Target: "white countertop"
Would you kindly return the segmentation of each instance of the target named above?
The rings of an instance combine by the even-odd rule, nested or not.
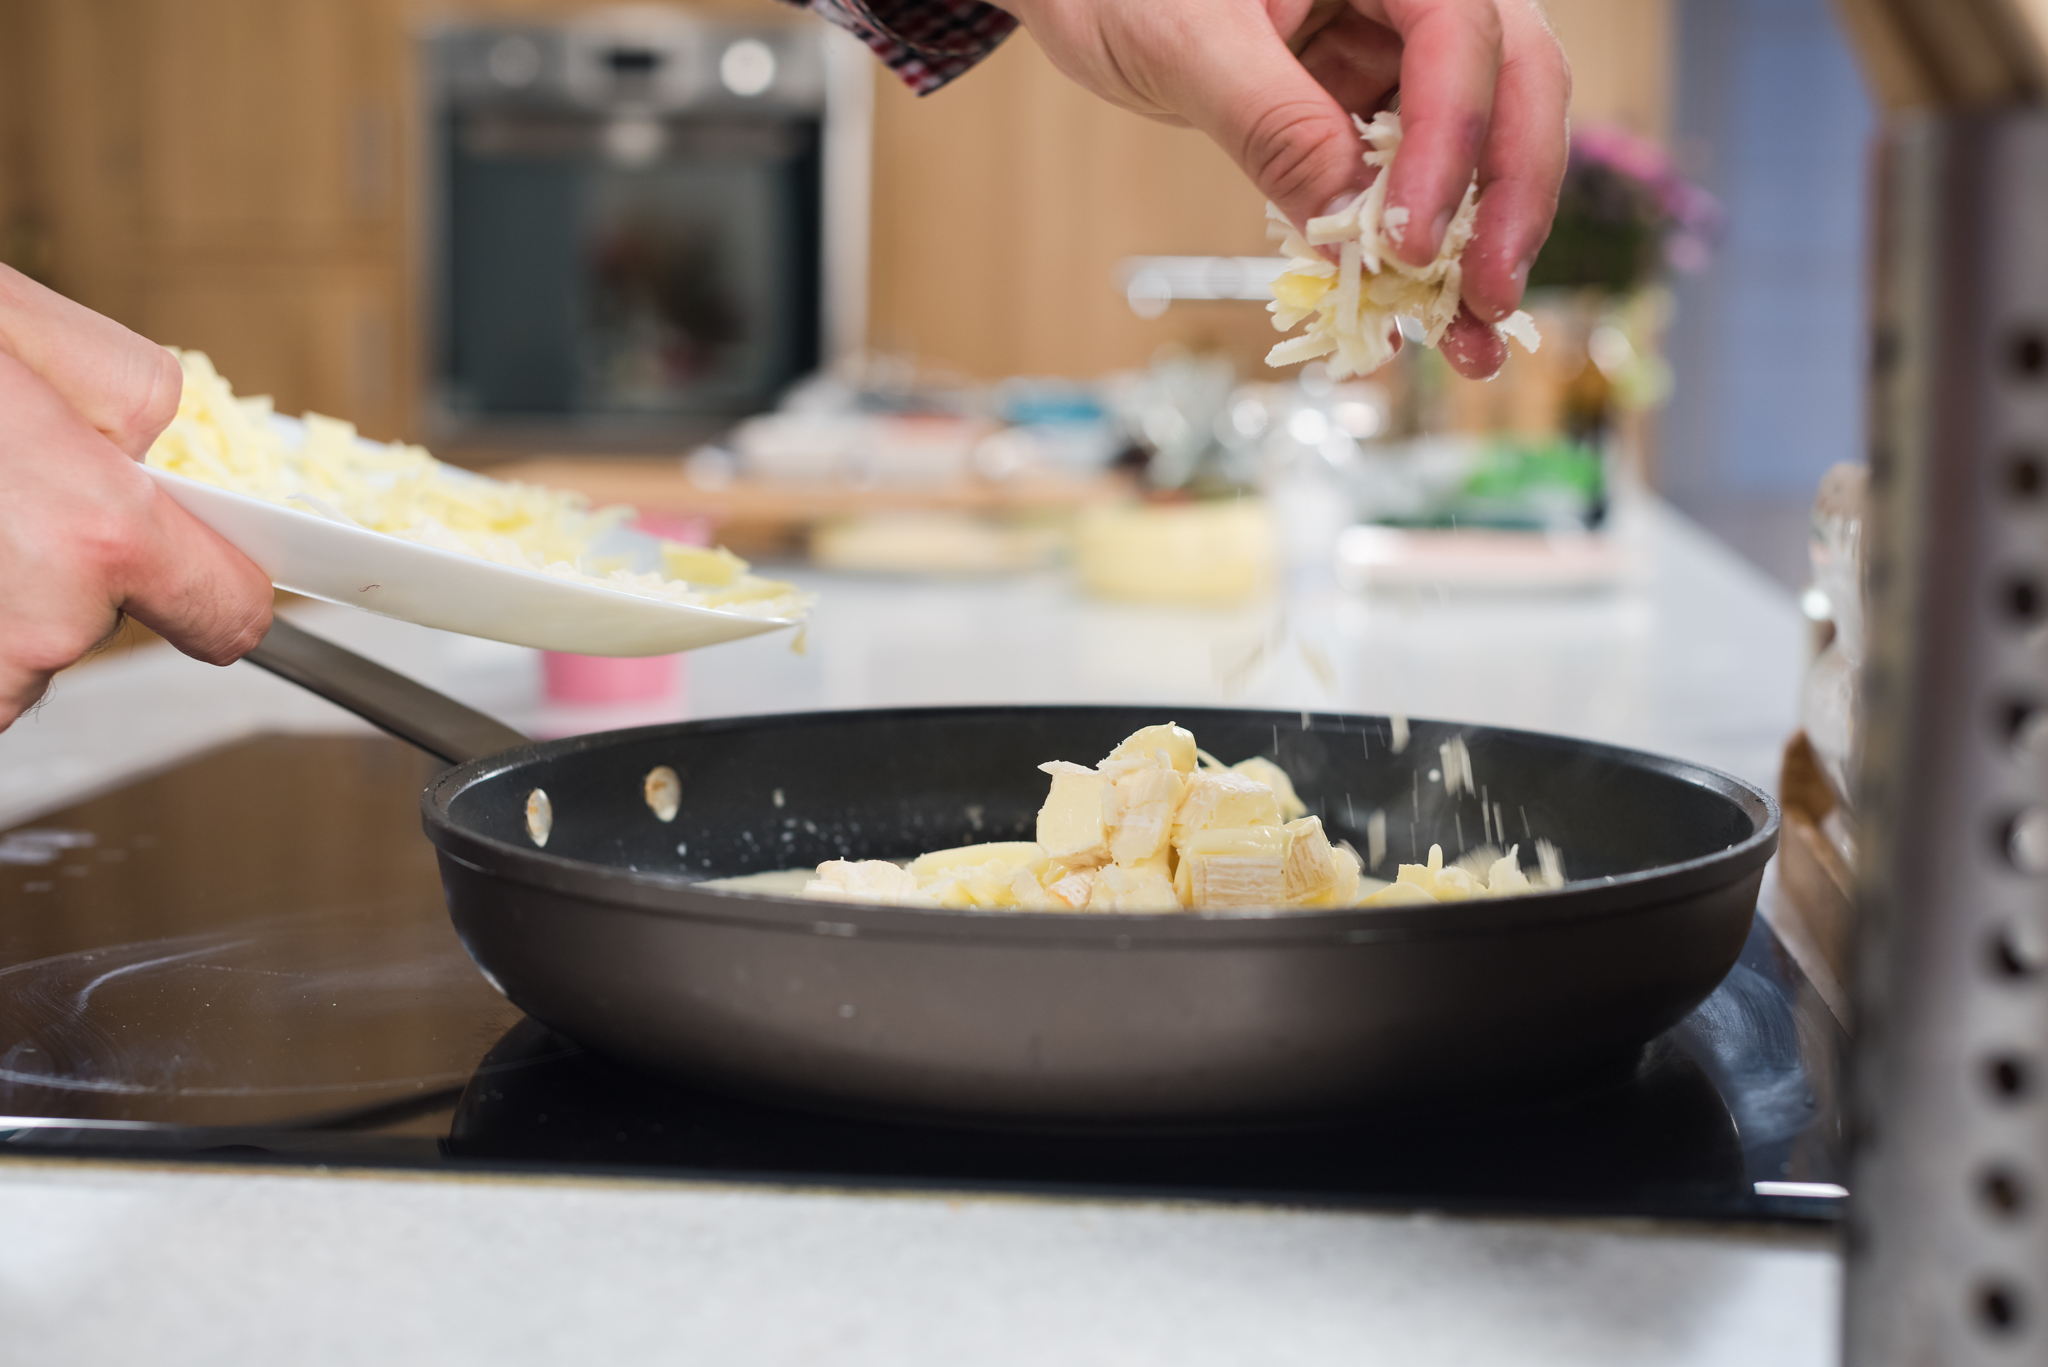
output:
[[[74,1363],[136,1356],[163,1363],[535,1362],[616,1358],[763,1363],[1255,1362],[1820,1364],[1834,1361],[1838,1262],[1826,1235],[1102,1202],[797,1192],[681,1183],[267,1174],[15,1161],[0,1167],[0,1363]],[[1639,571],[1625,590],[1570,598],[1346,597],[1311,585],[1268,607],[1223,613],[1086,602],[1058,576],[950,584],[797,575],[824,595],[801,658],[783,634],[695,655],[677,697],[631,708],[569,709],[544,703],[532,652],[444,635],[318,604],[294,611],[296,619],[540,735],[675,717],[945,702],[1145,702],[1408,713],[1570,733],[1696,759],[1770,786],[1793,713],[1806,629],[1790,597],[1666,508],[1638,500],[1619,519]],[[0,737],[0,828],[245,734],[355,728],[352,719],[247,665],[215,671],[159,647],[68,673],[43,707]]]

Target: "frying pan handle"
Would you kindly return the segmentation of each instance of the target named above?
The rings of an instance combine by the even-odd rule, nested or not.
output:
[[[351,712],[392,735],[454,765],[529,743],[528,736],[411,679],[276,617],[263,641],[243,658]]]

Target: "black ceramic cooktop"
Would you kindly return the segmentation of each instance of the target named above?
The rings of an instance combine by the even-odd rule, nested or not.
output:
[[[1478,1095],[1455,1107],[1382,1114],[1312,1131],[1175,1136],[1022,1136],[879,1124],[778,1109],[646,1078],[578,1049],[501,999],[471,965],[446,921],[431,850],[418,828],[417,795],[434,766],[396,741],[334,737],[267,737],[236,745],[0,835],[0,1153],[671,1175],[677,1178],[1160,1195],[1336,1204],[1778,1219],[1833,1219],[1841,1164],[1835,1068],[1842,1036],[1832,1016],[1761,920],[1717,994],[1633,1061],[1540,1102],[1501,1107]]]

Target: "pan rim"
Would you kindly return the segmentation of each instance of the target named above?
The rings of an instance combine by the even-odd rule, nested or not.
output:
[[[482,874],[648,915],[802,934],[885,939],[1063,942],[1126,949],[1142,944],[1189,948],[1279,941],[1354,944],[1499,934],[1641,912],[1688,894],[1737,883],[1766,864],[1777,846],[1781,810],[1769,793],[1737,777],[1690,761],[1549,733],[1433,719],[1410,719],[1415,725],[1459,727],[1647,769],[1707,790],[1742,811],[1754,824],[1748,838],[1690,860],[1516,897],[1406,907],[1155,913],[1054,913],[1022,910],[915,908],[748,895],[741,910],[735,894],[692,892],[698,884],[664,873],[597,864],[487,836],[456,823],[449,808],[469,788],[538,760],[676,735],[842,723],[850,717],[907,720],[1116,711],[1152,716],[1258,718],[1318,729],[1317,722],[1387,724],[1389,717],[1371,714],[1129,704],[978,704],[755,714],[653,725],[536,742],[455,766],[438,775],[421,795],[422,825],[438,853]]]

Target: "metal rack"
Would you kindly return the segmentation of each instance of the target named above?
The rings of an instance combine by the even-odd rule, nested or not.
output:
[[[2048,442],[2048,115],[2030,111],[1901,120],[1888,142],[1874,318],[1871,471],[1875,515],[1868,572],[1875,626],[1864,685],[1869,718],[1862,784],[1865,868],[1858,990],[1846,1347],[1856,1365],[2040,1361],[2048,1346],[2048,885]]]
[[[1870,420],[1872,519],[1867,572],[1872,627],[1860,796],[1864,861],[1850,1120],[1852,1144],[1844,1348],[1854,1367],[2048,1360],[2048,472],[2048,114],[2040,106],[2048,69],[2043,19],[2015,0],[1841,0],[1839,7],[1873,84],[1893,110],[1877,197]]]

